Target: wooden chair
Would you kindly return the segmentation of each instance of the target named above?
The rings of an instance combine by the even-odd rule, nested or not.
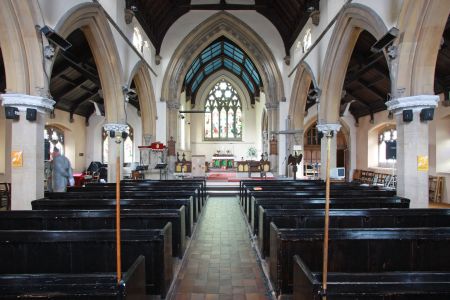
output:
[[[6,210],[11,210],[11,184],[9,183],[0,183],[0,207],[6,206]],[[7,203],[3,204],[3,202],[4,201]]]

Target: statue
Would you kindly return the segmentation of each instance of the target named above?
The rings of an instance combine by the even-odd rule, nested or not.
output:
[[[288,160],[288,165],[292,165],[293,166],[293,170],[294,176],[293,174],[293,179],[296,180],[296,174],[298,169],[297,164],[299,164],[302,160],[303,154],[302,156],[301,152],[299,156],[297,156],[297,152],[295,150],[294,156],[291,154],[289,155]]]

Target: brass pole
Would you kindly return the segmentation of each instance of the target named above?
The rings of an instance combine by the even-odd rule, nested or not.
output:
[[[328,132],[326,136],[327,138],[327,150],[326,173],[326,181],[325,216],[324,234],[323,255],[323,276],[322,274],[323,288],[322,286],[323,292],[322,299],[325,300],[327,299],[327,284],[328,262],[328,246],[329,224],[329,213],[330,191],[330,146],[332,134]]]
[[[121,280],[121,236],[120,213],[120,144],[118,144],[117,156],[116,161],[116,252],[117,274],[117,282],[119,283]]]

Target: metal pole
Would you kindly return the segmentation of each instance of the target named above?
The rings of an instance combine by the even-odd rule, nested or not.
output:
[[[327,299],[327,284],[328,262],[328,246],[329,224],[329,213],[330,191],[330,147],[332,132],[328,132],[326,136],[327,140],[327,150],[326,173],[326,191],[325,214],[324,238],[323,251],[323,272],[322,279],[323,283],[322,290],[323,294],[322,295],[322,299],[325,300]]]
[[[119,283],[121,280],[121,237],[120,214],[120,144],[116,144],[118,145],[116,163],[116,252],[117,274],[117,282]]]

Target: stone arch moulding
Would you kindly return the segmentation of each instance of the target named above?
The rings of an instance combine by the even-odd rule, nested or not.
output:
[[[128,84],[128,86],[131,86],[131,81],[134,80],[136,87],[136,91],[139,97],[139,102],[141,114],[142,130],[143,136],[150,135],[155,138],[156,136],[156,121],[157,113],[155,97],[150,74],[145,64],[140,60],[135,66],[131,74]]]
[[[236,44],[245,51],[255,64],[255,66],[260,74],[264,86],[264,90],[270,102],[279,102],[284,95],[283,81],[274,57],[270,49],[265,43],[259,35],[241,20],[226,12],[220,12],[210,17],[199,25],[186,37],[185,37],[176,50],[170,61],[164,76],[161,99],[163,101],[178,101],[181,91],[184,77],[191,63],[200,53],[209,44],[221,36],[225,36]]]
[[[365,30],[374,36],[377,40],[387,32],[387,28],[380,17],[371,9],[366,6],[359,4],[350,4],[339,17],[332,34],[325,57],[326,57],[322,68],[320,84],[321,91],[319,117],[319,123],[338,123],[339,117],[339,109],[342,89],[344,82],[348,64],[360,33]]]
[[[55,28],[58,33],[64,37],[70,35],[74,30],[79,29],[83,32],[90,46],[98,71],[99,75],[105,102],[105,111],[107,122],[114,122],[125,123],[124,101],[122,76],[123,74],[119,56],[115,41],[106,17],[100,5],[95,3],[89,3],[87,4],[81,4],[70,9],[59,21]]]
[[[20,93],[32,95],[45,96],[48,88],[48,82],[45,80],[42,63],[42,55],[41,41],[34,25],[41,23],[36,20],[43,17],[37,13],[33,3],[29,1],[2,0],[0,6],[0,46],[2,50],[5,68],[6,82],[6,90],[9,92]]]
[[[436,62],[441,40],[450,11],[450,2],[445,0],[426,0],[422,1],[404,0],[399,19],[399,29],[403,36],[399,45],[397,80],[395,84],[395,96],[398,97],[426,94],[434,95],[434,79]]]
[[[307,63],[302,63],[299,67],[296,73],[292,90],[291,96],[291,100],[289,106],[289,116],[291,120],[291,129],[300,129],[304,128],[304,116],[308,93],[311,82],[313,82],[314,87],[319,87],[313,73],[310,67]]]

